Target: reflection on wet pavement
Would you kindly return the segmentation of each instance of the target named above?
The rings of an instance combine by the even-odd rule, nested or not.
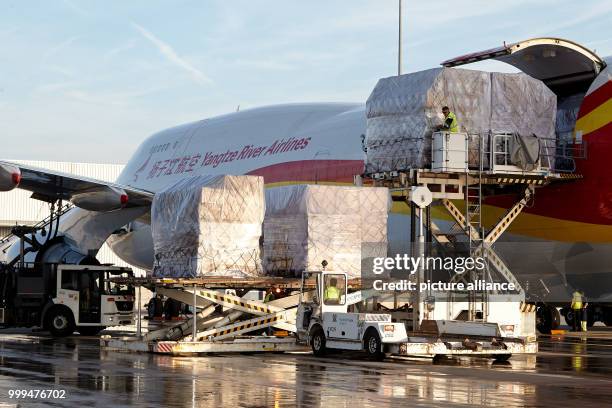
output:
[[[425,406],[548,406],[559,405],[603,406],[612,404],[612,341],[599,339],[569,339],[541,338],[539,356],[515,356],[508,364],[498,365],[484,359],[441,360],[396,359],[377,362],[365,360],[359,356],[334,355],[323,359],[307,355],[286,354],[185,357],[119,353],[101,350],[96,339],[75,337],[56,341],[44,339],[37,343],[0,341],[0,402],[9,403],[8,389],[66,389],[66,400],[21,400],[21,406],[102,406],[183,407],[204,406],[280,407],[284,406],[323,407]]]

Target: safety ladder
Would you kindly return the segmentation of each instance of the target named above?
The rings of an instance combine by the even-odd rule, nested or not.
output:
[[[478,254],[482,257],[486,257],[486,251],[481,251],[484,244],[483,236],[485,236],[482,221],[483,187],[484,157],[484,152],[483,134],[478,134],[477,152],[478,150],[476,175],[466,165],[465,204],[465,216],[464,231],[467,236],[468,242],[469,256],[473,258]],[[486,321],[488,312],[487,307],[487,291],[475,289],[469,292],[468,297],[468,320],[475,321]],[[469,271],[469,281],[476,283],[479,280],[485,280],[487,276],[488,266],[483,270],[479,270],[475,268]],[[484,264],[488,265],[486,258]]]

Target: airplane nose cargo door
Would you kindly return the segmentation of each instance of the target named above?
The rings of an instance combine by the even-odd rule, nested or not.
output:
[[[535,38],[457,57],[440,63],[445,67],[453,67],[491,59],[507,63],[519,69],[530,76],[540,80],[550,88],[557,96],[556,133],[560,144],[582,144],[584,129],[578,121],[583,113],[581,108],[592,84],[601,79],[609,69],[605,61],[592,51],[574,42],[556,38]],[[560,163],[561,168],[564,164]]]
[[[440,64],[446,67],[452,67],[490,59],[501,61],[509,64],[529,75],[544,82],[558,96],[562,97],[586,92],[588,88],[598,74],[606,65],[604,61],[592,51],[574,42],[556,38],[536,38],[478,52],[473,53],[450,59]]]

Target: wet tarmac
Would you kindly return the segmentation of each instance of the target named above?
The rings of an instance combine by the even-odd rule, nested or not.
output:
[[[340,355],[318,358],[305,354],[236,355],[197,357],[171,357],[156,355],[119,353],[101,350],[96,338],[73,337],[57,340],[31,335],[5,334],[0,331],[0,406],[55,406],[78,407],[92,406],[187,407],[280,407],[289,406],[312,407],[455,406],[564,406],[599,407],[612,405],[612,339],[597,338],[544,337],[540,339],[540,353],[536,356],[514,356],[508,364],[498,365],[484,359],[447,360],[435,363],[430,360],[407,359],[378,362]],[[9,390],[65,390],[65,399],[9,399]]]

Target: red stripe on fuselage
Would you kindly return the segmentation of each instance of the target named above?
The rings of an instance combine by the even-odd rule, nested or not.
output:
[[[333,182],[352,183],[354,175],[362,174],[364,170],[364,162],[361,160],[303,160],[280,163],[253,170],[246,174],[263,176],[266,184],[284,182]]]
[[[607,82],[595,90],[590,94],[586,95],[579,109],[578,118],[585,116],[592,111],[604,103],[611,98],[612,92],[612,81],[607,81]]]

